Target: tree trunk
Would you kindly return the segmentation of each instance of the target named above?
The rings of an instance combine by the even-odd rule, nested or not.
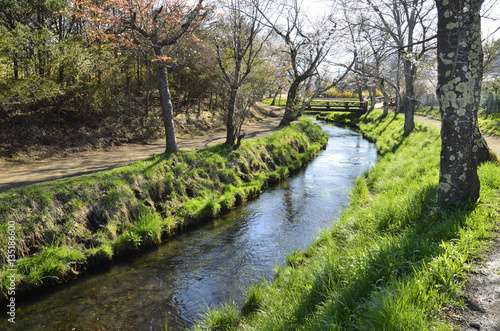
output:
[[[231,88],[228,109],[226,127],[227,134],[226,135],[226,144],[231,145],[231,146],[235,144],[236,140],[236,131],[234,123],[234,114],[238,89],[238,87],[236,86],[232,86]]]
[[[14,75],[14,79],[17,80],[19,79],[19,67],[17,55],[14,54],[13,57],[13,65]]]
[[[364,98],[363,97],[363,93],[361,84],[358,82],[356,82],[357,88],[358,98],[360,102],[362,102]]]
[[[488,115],[493,113],[493,100],[494,96],[492,92],[490,92],[488,96],[487,105],[487,109],[486,113],[488,117]]]
[[[162,115],[164,123],[166,140],[166,152],[175,152],[177,149],[176,141],[176,137],[173,118],[173,109],[171,99],[171,95],[169,90],[168,77],[168,73],[166,64],[164,60],[158,60],[156,64],[156,68],[158,76],[158,87],[160,98],[160,103],[162,111]],[[155,47],[154,49],[156,57],[163,57],[163,52],[161,47]]]
[[[375,108],[376,100],[376,91],[375,87],[371,87],[370,89],[369,87],[369,94],[370,102],[371,102],[370,106],[368,110],[368,112],[370,112]]]
[[[400,78],[401,80],[401,52],[398,52],[397,70],[396,75],[396,90],[397,88],[395,103],[395,113],[398,114],[400,113],[401,97]]]
[[[414,119],[415,103],[414,81],[415,75],[415,71],[411,62],[409,59],[405,59],[404,62],[405,91],[405,96],[403,102],[403,110],[405,115],[404,130],[404,136],[409,135],[413,130],[415,126]]]
[[[282,126],[286,126],[291,125],[289,124],[297,119],[297,118],[294,112],[295,105],[295,101],[298,89],[300,83],[296,81],[294,81],[290,87],[288,92],[287,97],[284,116],[283,117],[279,125]]]
[[[450,0],[436,2],[438,11],[438,84],[437,91],[442,119],[441,137],[442,145],[440,160],[440,172],[436,203],[438,207],[453,205],[459,205],[468,202],[474,203],[478,200],[480,191],[480,184],[477,172],[478,163],[477,124],[477,115],[480,98],[483,56],[481,40],[480,14],[481,0]]]
[[[388,114],[389,104],[389,95],[385,86],[384,80],[381,80],[379,85],[381,93],[382,93],[383,97],[383,115],[384,119]]]
[[[275,106],[276,99],[280,90],[279,88],[274,94],[273,100],[272,101],[270,105],[273,106]]]

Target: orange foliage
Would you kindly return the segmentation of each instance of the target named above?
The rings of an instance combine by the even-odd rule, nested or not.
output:
[[[184,29],[188,15],[194,8],[187,5],[188,0],[160,0],[156,1],[146,0],[104,0],[96,2],[92,0],[71,0],[69,12],[87,23],[87,38],[100,40],[129,48],[136,47],[162,45],[162,41],[167,41]],[[201,7],[201,0],[196,7],[198,16],[194,17],[185,33],[191,33],[203,20],[207,13],[207,8]]]

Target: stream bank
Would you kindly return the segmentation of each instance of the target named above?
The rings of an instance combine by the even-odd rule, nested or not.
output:
[[[331,228],[327,229],[304,251],[297,252],[287,259],[288,265],[279,269],[274,280],[254,285],[247,295],[242,309],[229,304],[210,310],[198,322],[194,330],[297,330],[350,329],[385,330],[449,330],[464,323],[468,328],[499,326],[498,315],[487,315],[493,318],[488,325],[469,319],[463,312],[468,303],[464,289],[469,273],[474,271],[473,263],[498,241],[500,195],[500,166],[494,162],[484,163],[478,170],[481,183],[481,203],[439,210],[434,209],[439,170],[440,138],[436,129],[417,122],[414,131],[406,138],[403,133],[403,118],[390,114],[384,119],[380,111],[373,111],[358,122],[364,136],[375,142],[379,156],[377,164],[357,180],[348,205]]]
[[[224,145],[216,145],[199,151],[183,152],[167,155],[157,155],[131,165],[89,175],[19,188],[0,193],[0,216],[4,221],[2,231],[8,231],[8,224],[12,223],[15,227],[15,281],[16,294],[74,279],[81,272],[108,264],[119,256],[126,256],[144,247],[157,245],[188,226],[212,219],[249,199],[256,197],[266,186],[280,181],[291,173],[300,169],[326,145],[327,138],[318,125],[304,119],[293,125],[262,139],[244,141],[241,147],[235,151]],[[2,253],[1,280],[3,297],[7,299],[7,289],[11,286],[9,262],[13,262],[6,249]],[[0,242],[3,248],[8,246],[9,236],[1,236]]]
[[[276,265],[285,265],[288,254],[307,248],[317,234],[327,227],[345,204],[356,177],[372,165],[376,157],[375,147],[354,131],[322,124],[330,139],[327,147],[305,167],[276,186],[268,188],[256,199],[248,201],[221,217],[191,229],[167,241],[156,249],[121,263],[116,263],[105,272],[82,277],[77,281],[20,302],[21,309],[16,325],[19,330],[32,329],[100,329],[139,330],[159,329],[164,326],[166,313],[169,330],[180,330],[190,326],[205,308],[230,300],[242,304],[246,287],[260,280],[273,280]]]

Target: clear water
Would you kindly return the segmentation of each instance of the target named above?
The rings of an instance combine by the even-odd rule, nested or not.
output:
[[[222,218],[183,234],[162,245],[158,248],[136,257],[132,260],[112,266],[104,272],[86,276],[74,282],[17,303],[16,325],[9,324],[5,315],[1,320],[0,327],[21,330],[158,330],[162,328],[167,316],[169,330],[181,330],[190,326],[205,307],[218,305],[229,300],[242,304],[245,287],[263,278],[272,279],[274,266],[283,263],[286,255],[292,251],[307,248],[321,229],[332,225],[341,209],[345,204],[356,177],[369,168],[376,160],[375,147],[355,132],[323,123],[319,123],[330,138],[326,149],[301,172],[291,177],[280,186],[266,190],[259,198],[240,207]]]

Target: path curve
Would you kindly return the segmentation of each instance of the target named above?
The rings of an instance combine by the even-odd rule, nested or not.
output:
[[[51,160],[44,162],[4,167],[0,167],[0,191],[22,186],[92,173],[127,165],[140,160],[145,159],[154,154],[162,154],[165,150],[165,139],[147,144],[126,144],[107,151],[95,151],[76,156],[75,155],[56,160]],[[269,116],[250,122],[243,126],[242,131],[246,133],[245,139],[265,137],[276,131],[284,112],[282,109],[273,108]],[[177,137],[178,149],[186,151],[201,149],[225,141],[226,131],[220,131],[200,136],[188,137]]]
[[[489,148],[493,151],[499,156],[500,156],[500,138],[495,136],[487,135],[483,135],[487,143]],[[441,127],[441,121],[433,119],[428,117],[417,115],[414,116],[414,117],[416,121],[431,125],[439,129],[440,131]]]

